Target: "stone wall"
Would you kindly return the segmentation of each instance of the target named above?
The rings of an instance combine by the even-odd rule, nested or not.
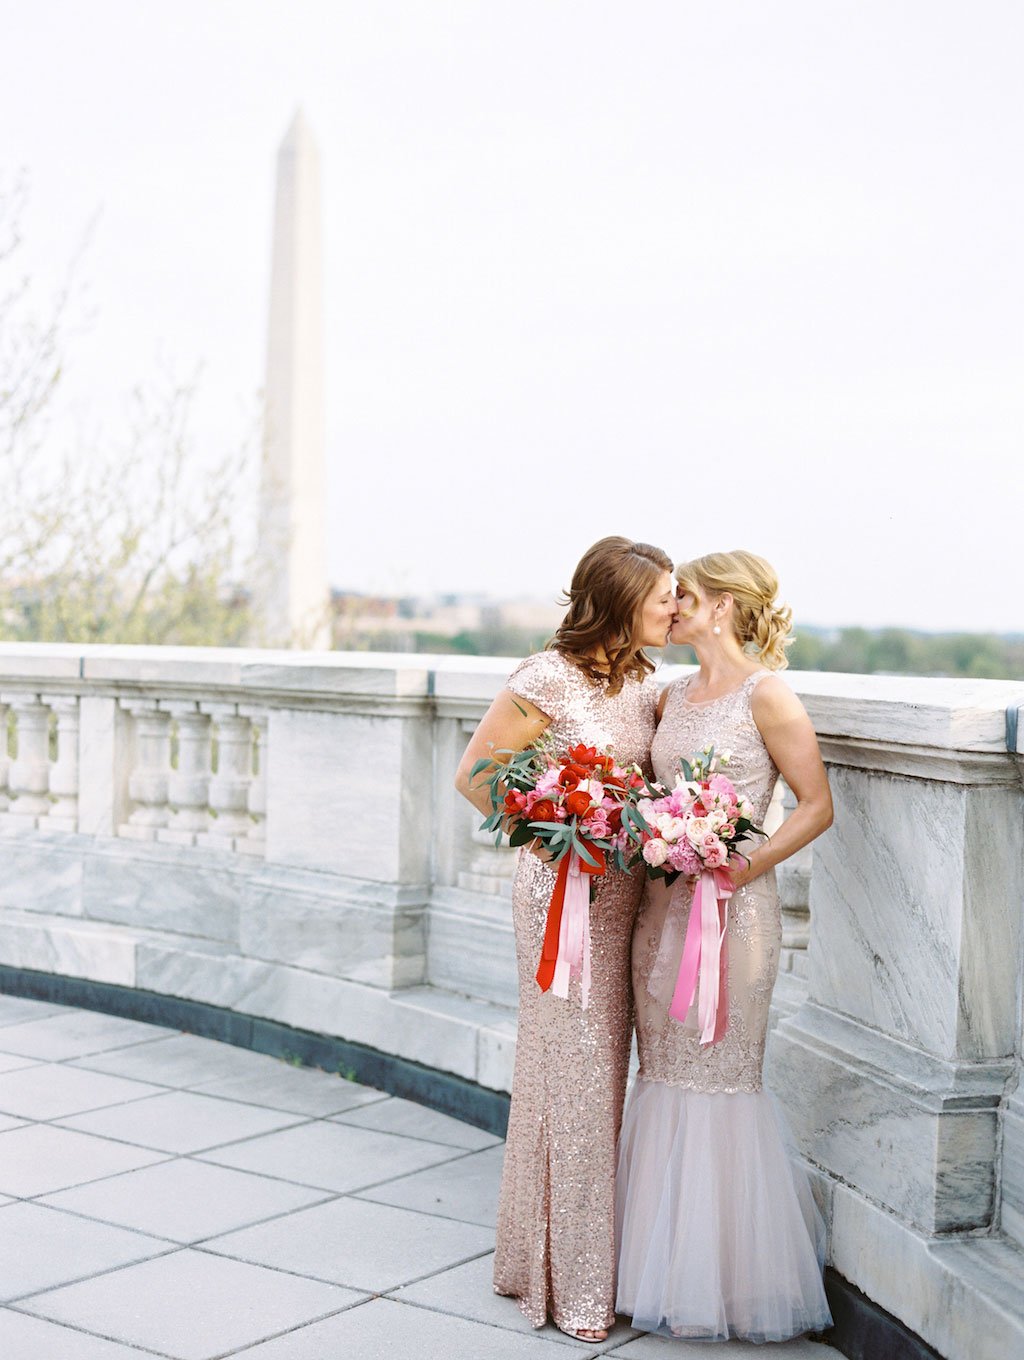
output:
[[[513,664],[503,659],[0,645],[0,821],[0,963],[182,996],[355,1041],[507,1091],[514,1048],[515,975],[508,899],[513,857],[476,830],[476,815],[451,784],[465,740]],[[788,676],[812,715],[830,771],[837,813],[833,829],[781,873],[786,948],[768,1076],[786,1108],[831,1224],[831,1260],[839,1272],[949,1357],[986,1360],[1024,1351],[1024,1099],[1021,1093],[1024,724],[1016,725],[1024,684],[796,674]]]

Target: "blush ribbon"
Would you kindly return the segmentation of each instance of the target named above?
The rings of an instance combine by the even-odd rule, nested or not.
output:
[[[668,1002],[669,1014],[680,1023],[684,1023],[697,992],[697,1017],[701,1045],[719,1042],[726,1032],[728,1015],[726,930],[728,917],[728,900],[734,891],[728,873],[720,869],[703,871],[696,881],[684,939],[682,929],[685,881],[680,880],[669,902],[658,952],[648,983],[648,989],[657,999]],[[665,993],[674,973],[674,985],[670,999]]]
[[[559,863],[558,873],[549,908],[541,957],[535,977],[542,991],[551,990],[552,994],[567,1000],[572,976],[579,976],[581,981],[581,1007],[588,1008],[591,974],[590,879],[592,875],[605,873],[603,858],[597,868],[586,864],[575,850],[571,850]]]

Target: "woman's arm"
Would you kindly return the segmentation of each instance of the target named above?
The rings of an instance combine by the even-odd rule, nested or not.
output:
[[[463,755],[456,775],[455,787],[486,817],[492,810],[484,772],[471,784],[470,774],[478,759],[492,759],[496,752],[523,750],[540,736],[550,723],[550,718],[529,701],[506,689],[496,697],[471,738]]]
[[[832,824],[833,806],[827,777],[812,724],[800,700],[778,677],[770,677],[758,683],[751,700],[752,715],[768,750],[797,801],[797,805],[770,840],[762,843],[750,854],[750,865],[732,873],[734,885],[739,887],[773,867],[813,840]]]

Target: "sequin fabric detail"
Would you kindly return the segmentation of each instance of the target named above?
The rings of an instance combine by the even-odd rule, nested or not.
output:
[[[557,1326],[573,1330],[609,1328],[614,1322],[615,1272],[614,1184],[617,1142],[627,1078],[632,1015],[630,944],[643,878],[613,870],[593,883],[591,910],[592,980],[588,1010],[581,1009],[578,978],[573,981],[568,1001],[540,992],[535,979],[555,871],[527,852],[521,852],[512,891],[520,997],[515,1071],[497,1222],[494,1289],[515,1298],[530,1323],[540,1328],[550,1314]],[[548,651],[526,659],[511,675],[507,686],[551,717],[550,731],[560,753],[579,742],[613,750],[620,763],[639,763],[647,770],[659,688],[652,678],[626,681],[619,695],[610,696],[559,653]]]
[[[647,884],[634,933],[633,968],[641,1078],[703,1092],[754,1092],[762,1090],[762,1071],[771,996],[778,970],[781,944],[781,913],[773,869],[738,890],[730,900],[728,926],[728,1029],[721,1042],[701,1048],[695,1016],[696,1003],[684,1024],[677,1023],[647,991],[647,980],[653,967],[672,890],[657,882]],[[669,784],[675,780],[679,758],[700,751],[710,742],[720,751],[731,751],[727,772],[739,792],[752,802],[754,823],[762,825],[779,774],[751,715],[750,700],[758,681],[770,672],[761,671],[749,676],[738,690],[705,703],[693,704],[685,699],[690,677],[670,685],[663,714],[651,750],[656,778]]]

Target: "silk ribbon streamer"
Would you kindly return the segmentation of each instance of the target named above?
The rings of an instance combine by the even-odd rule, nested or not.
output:
[[[586,864],[575,850],[571,850],[559,863],[558,873],[549,908],[541,957],[535,977],[542,991],[551,990],[554,995],[567,1000],[571,977],[578,975],[581,980],[581,1005],[584,1010],[588,1006],[591,981],[590,876],[605,873],[604,864],[593,867]]]
[[[685,1022],[699,984],[697,1016],[701,1045],[718,1042],[726,1032],[728,1015],[726,930],[728,915],[728,900],[733,891],[729,875],[723,870],[705,870],[696,881],[684,939],[682,929],[685,881],[680,880],[668,904],[658,953],[648,981],[648,991],[668,1006],[669,1014],[680,1023]],[[668,984],[674,976],[674,986],[669,999]]]

